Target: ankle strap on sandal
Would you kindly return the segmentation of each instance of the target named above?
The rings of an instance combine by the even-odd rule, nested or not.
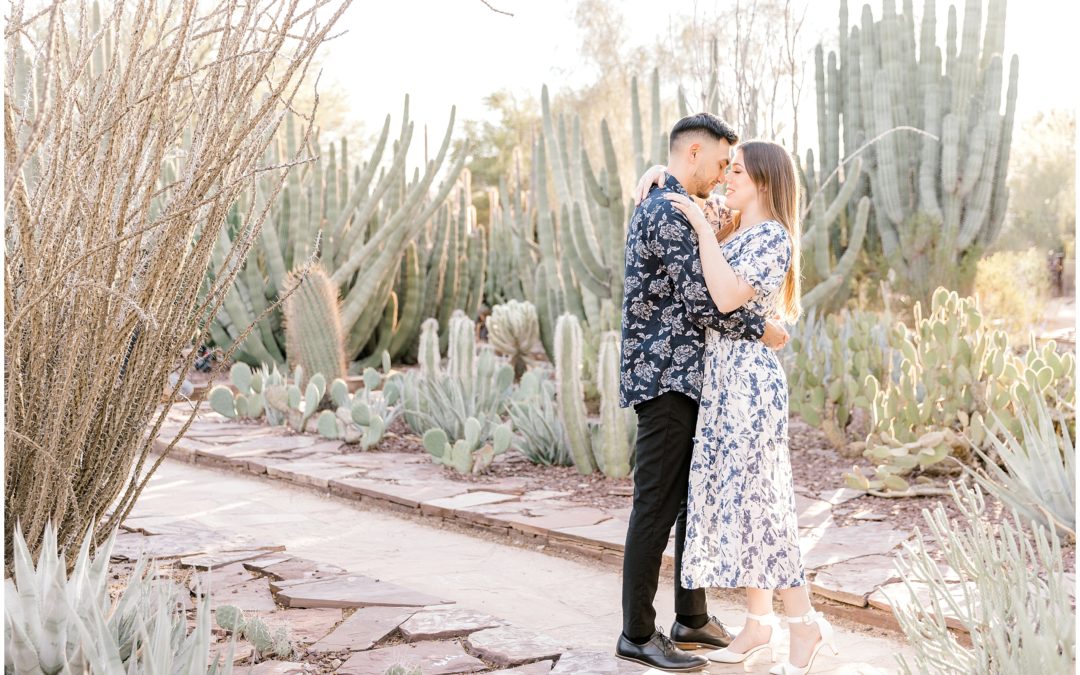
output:
[[[775,613],[771,612],[761,615],[759,615],[748,612],[745,615],[746,619],[752,619],[758,621],[760,625],[768,626],[779,627],[779,619]]]
[[[812,607],[807,613],[800,616],[796,616],[794,617],[785,615],[785,619],[789,624],[794,623],[811,624],[816,623],[819,619],[823,618],[823,615]]]

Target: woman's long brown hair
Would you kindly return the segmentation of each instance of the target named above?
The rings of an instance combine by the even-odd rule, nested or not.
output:
[[[794,161],[791,155],[783,146],[770,141],[752,140],[738,145],[742,155],[742,163],[750,178],[759,189],[765,188],[761,196],[763,205],[769,216],[782,224],[788,232],[792,249],[791,262],[781,287],[781,301],[779,312],[781,318],[793,324],[801,315],[800,246],[801,225],[799,218],[799,185]]]

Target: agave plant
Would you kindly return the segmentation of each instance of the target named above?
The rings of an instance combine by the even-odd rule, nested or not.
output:
[[[1066,423],[1055,425],[1048,405],[1040,398],[1036,398],[1033,404],[1019,416],[1022,432],[1018,438],[997,422],[997,433],[989,437],[1000,465],[976,446],[976,451],[984,461],[985,473],[968,468],[964,468],[984,489],[1021,514],[1027,520],[1036,521],[1076,541],[1076,486],[1074,481],[1076,469],[1074,446]]]
[[[217,654],[211,656],[209,595],[205,595],[199,607],[195,630],[187,634],[187,622],[180,599],[184,590],[172,581],[159,579],[144,557],[138,561],[121,596],[111,602],[108,593],[108,564],[115,535],[110,536],[91,561],[92,534],[88,534],[83,541],[70,576],[66,574],[65,554],[58,549],[55,529],[50,523],[46,528],[36,568],[20,528],[16,526],[14,546],[14,577],[5,580],[5,672],[40,674],[87,672],[115,675],[130,673],[231,673],[233,643],[220,666]]]

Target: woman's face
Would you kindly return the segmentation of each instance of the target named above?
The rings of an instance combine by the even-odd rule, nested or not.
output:
[[[728,208],[742,211],[756,203],[759,195],[758,187],[751,179],[745,168],[742,151],[738,149],[728,171],[726,190],[726,204]]]

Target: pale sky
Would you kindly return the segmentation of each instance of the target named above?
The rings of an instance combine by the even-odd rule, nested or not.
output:
[[[349,32],[325,46],[322,90],[331,85],[346,93],[351,113],[370,131],[378,129],[388,111],[399,121],[403,95],[410,93],[413,119],[429,125],[433,145],[441,136],[452,104],[458,105],[458,120],[485,117],[484,97],[500,88],[538,97],[544,83],[557,90],[563,83],[587,84],[594,75],[576,63],[581,39],[574,18],[577,0],[489,0],[494,7],[514,13],[513,17],[496,14],[478,0],[400,0],[377,2],[354,1],[339,27]],[[1014,52],[1020,56],[1018,122],[1039,110],[1078,105],[1076,28],[1080,23],[1079,3],[1074,0],[1014,0],[1008,5],[1005,65]],[[630,31],[626,38],[631,45],[654,43],[656,36],[666,34],[672,15],[715,14],[722,2],[620,0]],[[839,4],[838,0],[813,0],[805,31],[809,36],[826,35],[827,44],[835,44]],[[802,98],[804,110],[814,111],[812,52],[808,52],[807,79]],[[949,2],[939,0],[937,12],[942,35]],[[812,119],[799,125],[809,144],[815,128]],[[863,4],[849,1],[849,16],[857,22]],[[870,0],[876,17],[880,16],[881,0]],[[642,64],[641,73],[651,72],[652,64]],[[962,21],[962,1],[958,1],[958,13]],[[914,2],[921,14],[922,1]]]

